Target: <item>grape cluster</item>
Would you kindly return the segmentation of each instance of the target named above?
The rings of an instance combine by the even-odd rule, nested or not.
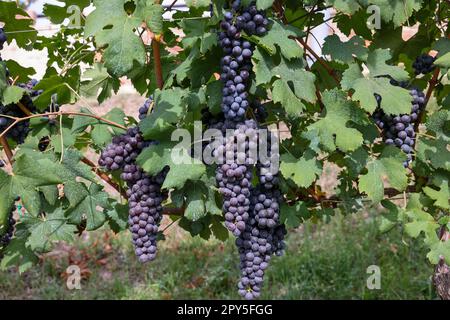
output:
[[[133,127],[128,129],[126,133],[120,136],[116,136],[112,139],[112,143],[107,146],[101,153],[99,161],[99,165],[106,168],[109,171],[113,171],[123,169],[127,165],[134,165],[135,160],[143,149],[149,145],[149,142],[145,142],[137,127]]]
[[[148,114],[151,104],[152,106],[153,100],[153,96],[150,96],[144,103],[144,105],[139,108],[139,120],[142,120],[146,118]]]
[[[389,145],[393,145],[401,149],[407,156],[407,161],[403,162],[406,168],[412,160],[412,153],[414,148],[416,135],[414,128],[420,113],[425,103],[425,94],[418,89],[414,88],[410,90],[410,94],[412,97],[412,102],[411,113],[393,116],[385,114],[380,108],[373,115],[375,122],[379,128],[383,130],[383,134],[384,142]],[[381,97],[377,99],[381,102]]]
[[[162,217],[162,203],[166,198],[168,194],[162,192],[161,188],[168,170],[166,168],[153,177],[148,175],[134,162],[143,149],[158,142],[145,140],[137,127],[133,127],[128,129],[126,133],[122,135],[114,137],[111,143],[102,152],[99,161],[99,165],[109,171],[122,170],[120,175],[121,179],[127,183],[127,193],[129,209],[129,217],[128,221],[136,254],[140,262],[144,263],[154,260],[156,256],[158,230]],[[149,98],[139,110],[141,121],[147,114],[151,101]]]
[[[133,171],[127,173],[136,178],[133,182],[127,180],[129,188],[127,192],[129,203],[129,219],[128,221],[132,235],[132,242],[135,248],[135,252],[140,262],[144,263],[156,259],[158,229],[162,218],[162,203],[167,195],[160,191],[168,170],[165,170],[153,177],[146,175],[138,166],[133,166]]]
[[[7,224],[7,228],[0,237],[0,247],[4,248],[8,246],[12,239],[14,234],[15,226],[16,222],[13,216],[14,211],[16,210],[16,206],[14,205],[9,215]]]
[[[37,110],[33,102],[32,98],[39,96],[42,92],[42,90],[33,90],[34,86],[39,82],[33,79],[26,83],[20,83],[16,85],[27,90],[26,94],[22,98],[20,102],[26,109],[33,113],[37,111]],[[24,117],[27,115],[15,104],[11,104],[6,106],[0,105],[0,132],[6,129],[13,123],[13,119],[5,117],[1,117],[2,114],[14,117]],[[16,143],[21,144],[24,142],[30,131],[30,120],[22,121],[12,127],[6,136],[9,138],[13,139]]]
[[[216,179],[220,192],[223,197],[223,209],[225,220],[225,225],[235,236],[239,236],[245,229],[249,217],[251,190],[252,170],[252,166],[257,160],[252,158],[256,151],[258,139],[256,122],[252,120],[246,120],[244,123],[238,124],[232,135],[227,136],[224,144],[217,148],[215,155],[222,164],[218,166],[216,174]]]
[[[252,202],[252,215],[246,225],[246,229],[236,240],[236,245],[238,248],[240,255],[241,278],[238,284],[238,291],[241,296],[248,300],[252,300],[259,297],[264,278],[265,271],[269,265],[272,255],[281,255],[285,249],[284,238],[287,232],[284,225],[277,224],[272,228],[260,226],[258,218],[263,210],[255,210],[256,206],[262,202],[258,199],[258,195],[265,194],[258,192]],[[276,203],[278,206],[278,200],[275,198],[271,205]],[[264,201],[268,200],[266,197]]]
[[[432,72],[435,68],[434,62],[436,61],[435,57],[433,57],[427,54],[423,54],[419,56],[418,56],[414,62],[413,65],[414,70],[416,75],[425,74]]]
[[[251,59],[254,49],[251,43],[241,38],[241,32],[245,31],[249,35],[255,34],[262,37],[267,31],[268,20],[265,17],[263,12],[257,10],[254,4],[242,10],[240,1],[234,1],[231,10],[226,12],[223,20],[220,25],[222,30],[219,34],[219,42],[225,55],[221,58],[221,79],[224,85],[223,91],[222,110],[226,119],[236,122],[242,122],[245,118],[246,112],[250,104],[248,98],[248,94],[250,75],[252,68]]]

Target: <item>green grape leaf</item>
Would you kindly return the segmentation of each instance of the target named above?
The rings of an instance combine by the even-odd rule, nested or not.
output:
[[[289,60],[295,58],[301,57],[303,54],[303,49],[291,38],[301,36],[301,31],[294,27],[281,24],[280,22],[272,20],[271,22],[273,23],[271,28],[267,34],[259,39],[258,45],[267,51],[271,56],[275,55],[277,51],[277,47],[280,49],[281,53],[285,58]]]
[[[208,31],[208,21],[204,19],[200,20],[194,20],[184,19],[181,24],[186,36],[183,38],[182,42],[186,48],[194,48],[199,41],[199,45],[200,53],[204,54],[217,44],[217,35]]]
[[[310,215],[307,204],[303,202],[298,202],[293,205],[289,205],[283,202],[280,209],[281,216],[280,219],[288,228],[296,228],[300,226],[300,224],[304,222]]]
[[[128,225],[129,208],[128,205],[124,204],[116,203],[116,204],[111,206],[111,208],[106,210],[106,214],[108,218],[109,224],[112,230],[116,233],[118,233],[126,229]]]
[[[400,26],[408,20],[412,16],[414,12],[420,10],[423,0],[404,0],[400,1],[394,0],[372,0],[371,3],[379,7],[379,12],[383,20],[387,22],[393,22],[394,26]]]
[[[48,107],[52,101],[52,96],[56,95],[57,99],[57,103],[61,105],[75,102],[77,97],[76,92],[79,86],[80,72],[79,67],[75,67],[68,72],[66,76],[62,77],[58,75],[52,75],[47,78],[42,79],[34,88],[34,90],[44,90],[34,101],[34,103],[39,110],[42,111],[48,108]]]
[[[309,71],[305,71],[305,66],[303,60],[299,59],[293,59],[289,61],[283,58],[276,64],[271,57],[264,52],[257,49],[253,57],[255,64],[256,85],[270,83],[274,77],[276,79],[273,84],[273,98],[274,102],[280,102],[288,115],[292,117],[298,117],[306,107],[300,99],[313,103],[316,101],[315,75]]]
[[[67,18],[73,17],[75,21],[71,21],[70,27],[76,27],[78,28],[82,26],[75,24],[76,19],[79,18],[81,24],[81,18],[82,10],[86,7],[90,5],[90,0],[60,0],[57,2],[64,3],[64,6],[57,5],[49,3],[44,4],[43,12],[45,16],[49,18],[52,23],[56,24],[60,24]]]
[[[415,238],[419,236],[422,231],[425,236],[425,242],[431,243],[438,240],[435,230],[440,226],[429,213],[424,211],[424,206],[420,194],[414,193],[416,194],[411,194],[405,212],[409,220],[405,225],[405,230],[411,237]]]
[[[440,190],[436,190],[435,188],[428,187],[428,186],[423,189],[424,193],[434,200],[434,204],[439,207],[445,209],[450,209],[450,205],[449,203],[450,199],[449,180],[444,176],[439,176],[439,177],[434,178],[436,187]]]
[[[134,30],[141,26],[142,19],[133,15],[128,15],[124,8],[125,0],[94,0],[93,3],[96,9],[86,17],[86,23],[85,32],[86,36],[95,36],[97,46],[101,48],[106,48],[103,55],[105,62],[105,66],[113,76],[120,77],[126,74],[135,68],[135,62],[139,66],[145,65],[146,59],[144,44]],[[110,29],[104,29],[108,26],[112,26]]]
[[[0,1],[0,21],[5,22],[3,29],[7,33],[8,41],[9,43],[14,39],[19,47],[23,48],[30,49],[32,44],[36,39],[37,35],[37,31],[33,27],[34,21],[25,10],[18,6],[15,1]]]
[[[369,162],[367,166],[368,174],[360,175],[359,180],[359,187],[360,191],[366,193],[369,198],[374,202],[378,202],[382,200],[384,196],[384,185],[383,180],[386,179],[392,187],[399,191],[403,191],[407,188],[408,180],[406,170],[402,164],[406,160],[406,156],[398,149],[388,145],[383,151],[380,157]]]
[[[211,230],[216,238],[222,241],[226,241],[227,240],[229,236],[229,232],[227,228],[224,226],[222,222],[218,216],[212,216],[211,219]]]
[[[28,67],[22,66],[20,64],[13,60],[6,60],[6,65],[12,75],[14,75],[16,82],[21,82],[25,83],[26,82],[30,79],[32,75],[36,74],[36,70],[32,67]]]
[[[143,169],[145,171],[151,175],[155,175],[164,169],[168,165],[170,169],[162,187],[167,189],[174,188],[179,189],[183,187],[188,180],[198,180],[206,171],[206,167],[201,161],[191,158],[189,154],[187,154],[186,149],[174,148],[173,143],[162,143],[150,146],[141,153],[137,159],[137,162]]]
[[[441,57],[437,59],[434,63],[435,65],[446,68],[450,68],[450,52],[447,53]]]
[[[256,3],[257,9],[260,10],[264,10],[269,8],[273,5],[274,1],[275,0],[257,0]]]
[[[201,8],[209,6],[210,2],[209,0],[186,0],[185,2],[187,7],[192,8]]]
[[[89,188],[83,185],[82,187],[86,189],[87,195],[77,206],[71,209],[67,210],[66,215],[71,223],[78,225],[86,218],[86,230],[90,231],[95,230],[102,226],[106,219],[105,211],[110,207],[110,201],[107,193],[103,192],[100,185],[95,184],[91,184]]]
[[[368,119],[364,112],[356,106],[353,102],[346,99],[345,93],[336,89],[323,92],[322,99],[325,107],[326,115],[322,118],[308,127],[308,131],[316,131],[319,136],[321,144],[329,150],[333,151],[337,147],[345,151],[354,151],[362,145],[363,141],[363,136],[361,132],[354,128],[349,127],[350,123],[355,123],[364,125],[368,125]]]
[[[9,176],[1,171],[0,176],[2,178],[0,182],[0,221],[5,221],[5,217],[9,214],[9,210],[14,199],[20,195],[24,206],[30,214],[37,215],[40,210],[41,204],[38,187],[58,184],[62,182],[55,171],[55,163],[48,159],[40,159],[38,155],[36,158],[26,154],[22,154],[16,157],[13,167],[13,175]]]
[[[410,112],[412,99],[408,90],[398,87],[390,85],[389,80],[383,76],[388,75],[399,81],[405,80],[409,77],[407,72],[395,66],[390,66],[385,63],[391,58],[389,51],[382,49],[378,49],[369,53],[366,64],[368,69],[368,73],[363,73],[357,64],[351,64],[349,68],[344,72],[342,80],[342,89],[347,90],[354,89],[353,100],[360,101],[362,108],[371,113],[376,109],[377,105],[374,95],[376,93],[382,96],[381,107],[387,114],[402,114]]]
[[[3,105],[7,105],[19,102],[21,100],[23,96],[26,91],[24,89],[17,86],[8,86],[3,92],[3,96],[2,101]]]
[[[63,208],[58,208],[53,212],[43,217],[33,217],[27,218],[25,222],[27,225],[31,233],[26,243],[31,249],[44,252],[49,251],[53,242],[56,241],[64,241],[68,242],[73,241],[75,232],[77,231],[76,226],[68,224],[68,220],[64,215]]]
[[[431,139],[423,137],[419,137],[417,145],[416,154],[417,158],[423,162],[428,164],[437,169],[441,169],[450,170],[450,152],[448,148],[449,144],[448,142],[441,139]]]
[[[79,133],[85,131],[88,126],[91,126],[92,128],[91,136],[95,144],[99,146],[104,146],[109,143],[114,135],[118,135],[124,133],[124,130],[122,129],[91,117],[83,116],[75,116],[73,123],[72,130],[73,133]],[[103,118],[110,121],[123,126],[125,125],[125,114],[123,110],[118,108],[112,108]],[[89,110],[85,108],[81,108],[81,113],[92,114]]]
[[[323,54],[330,55],[333,59],[347,64],[354,61],[354,56],[361,60],[366,60],[368,55],[368,50],[365,46],[365,43],[363,38],[359,36],[354,36],[346,42],[342,42],[337,35],[331,35],[325,38],[325,42],[323,46]]]
[[[13,266],[19,266],[18,270],[20,274],[21,274],[30,269],[34,265],[39,262],[39,258],[26,244],[26,239],[15,237],[11,242],[2,252],[3,256],[0,262],[0,266],[1,270],[6,270]]]
[[[154,101],[155,105],[154,110],[151,114],[141,121],[140,128],[143,134],[146,139],[156,139],[160,138],[163,139],[167,137],[168,132],[170,132],[175,128],[175,124],[178,123],[186,108],[186,103],[184,97],[186,96],[187,92],[179,88],[172,88],[174,89],[156,90],[154,94]]]
[[[281,157],[280,171],[286,179],[291,179],[297,186],[307,188],[318,178],[322,171],[322,167],[319,161],[317,161],[313,152],[306,152],[300,159],[296,159],[293,155],[289,154],[283,154]]]
[[[163,17],[164,9],[162,5],[157,3],[153,0],[148,0],[144,1],[137,2],[136,13],[140,15],[142,19],[147,25],[152,32],[156,34],[161,34],[163,31]]]
[[[427,129],[432,131],[436,134],[437,138],[444,140],[448,142],[450,141],[450,111],[446,110],[441,110],[432,113],[429,117],[426,123]]]
[[[430,261],[433,264],[437,264],[442,256],[446,261],[450,261],[450,241],[435,241],[430,247],[430,251],[427,255],[427,257]]]
[[[100,63],[96,63],[92,68],[85,71],[82,76],[83,81],[80,89],[84,95],[88,96],[92,96],[96,97],[98,102],[101,103],[111,96],[112,92],[117,93],[118,89],[119,91],[120,84],[119,80],[110,76],[105,67]]]
[[[72,149],[65,149],[61,169],[60,167],[57,173],[60,176],[64,183],[64,193],[70,204],[69,208],[74,208],[89,195],[89,193],[82,182],[78,181],[79,177],[92,182],[96,182],[95,176],[89,167],[81,161],[82,156],[80,152]]]

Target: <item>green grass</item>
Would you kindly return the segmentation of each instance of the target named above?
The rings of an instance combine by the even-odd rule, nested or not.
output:
[[[161,246],[157,260],[150,264],[143,266],[136,262],[126,234],[111,238],[104,231],[91,234],[88,239],[81,239],[72,247],[62,246],[52,255],[45,257],[40,265],[20,276],[15,269],[0,273],[0,298],[30,299],[239,299],[235,289],[239,271],[236,251],[231,240],[224,244],[214,240],[207,242],[197,238],[193,239],[172,228],[177,236],[171,236]],[[273,259],[265,281],[263,299],[435,299],[435,294],[429,280],[433,270],[425,258],[426,252],[420,242],[403,239],[399,229],[387,234],[379,234],[377,220],[372,216],[363,218],[362,214],[346,217],[336,216],[327,224],[306,224],[299,230],[290,232],[288,239],[288,249],[285,256]],[[68,265],[75,263],[84,264],[83,269],[91,274],[81,282],[81,290],[68,290],[62,276]],[[371,265],[378,265],[381,269],[381,290],[370,290],[366,289],[367,269]]]

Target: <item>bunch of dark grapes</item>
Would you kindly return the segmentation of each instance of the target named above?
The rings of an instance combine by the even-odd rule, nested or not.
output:
[[[9,215],[7,224],[7,228],[3,231],[2,229],[3,235],[0,236],[0,247],[4,248],[9,245],[12,239],[14,234],[15,226],[16,222],[13,216],[13,214],[16,210],[16,206],[14,205]]]
[[[146,118],[148,114],[150,108],[153,102],[153,96],[150,96],[144,103],[144,105],[139,108],[139,120],[142,120]]]
[[[140,262],[144,263],[154,260],[156,256],[158,230],[162,217],[162,203],[166,198],[168,194],[162,192],[161,188],[168,170],[166,169],[154,176],[148,175],[134,162],[143,149],[158,142],[145,140],[137,127],[132,127],[124,134],[113,138],[112,143],[105,148],[102,152],[99,161],[99,165],[109,171],[122,170],[120,178],[127,183],[127,195],[129,203],[129,217],[128,221],[136,254]],[[151,101],[147,100],[143,107],[139,110],[141,115],[147,114]],[[140,116],[141,120],[145,118]]]
[[[434,61],[435,63],[436,58],[431,56],[428,54],[423,54],[419,56],[418,56],[414,62],[413,65],[414,70],[416,75],[425,74],[432,72],[435,68]]]
[[[235,236],[239,236],[245,229],[247,220],[249,219],[250,201],[251,194],[252,166],[257,162],[253,157],[257,151],[258,135],[256,122],[252,120],[246,120],[243,124],[238,124],[232,135],[227,135],[224,144],[217,149],[215,155],[221,164],[217,167],[216,178],[219,190],[223,197],[223,209],[225,220],[225,225]]]
[[[37,84],[37,80],[32,79],[27,83],[20,83],[16,85],[27,90],[25,94],[20,101],[23,106],[32,113],[36,112],[37,109],[33,103],[32,97],[36,97],[42,93],[42,90],[33,90],[34,86]],[[13,123],[13,119],[1,116],[1,114],[14,117],[24,117],[27,115],[15,104],[11,104],[6,106],[0,105],[0,132],[6,129]],[[30,121],[26,120],[18,123],[12,128],[10,130],[6,136],[9,138],[13,139],[16,143],[21,144],[24,142],[30,131]]]
[[[127,181],[129,189],[127,190],[127,194],[129,202],[129,219],[128,221],[132,235],[132,242],[135,248],[135,253],[140,262],[144,263],[154,260],[156,256],[157,246],[157,241],[159,225],[162,219],[162,203],[168,195],[160,191],[168,170],[164,170],[158,174],[152,177],[147,175],[138,167],[134,165],[131,172],[126,173],[133,176],[133,181],[129,180]]]
[[[241,296],[248,300],[252,300],[260,296],[261,288],[263,284],[265,271],[269,265],[272,255],[281,255],[285,249],[284,238],[287,232],[284,225],[277,225],[273,228],[261,227],[257,219],[258,215],[258,210],[251,210],[252,214],[247,224],[244,232],[235,240],[240,254],[240,260],[241,278],[238,284],[238,291]],[[253,197],[252,205],[253,209],[261,202],[257,197]]]
[[[385,143],[389,145],[393,145],[401,149],[407,156],[407,161],[404,162],[404,166],[407,167],[411,161],[415,143],[416,136],[415,129],[415,125],[418,120],[419,115],[425,104],[425,94],[418,89],[414,88],[409,91],[412,97],[412,102],[411,113],[393,116],[385,114],[380,108],[375,112],[373,116],[378,127],[383,130],[383,138]],[[376,99],[381,103],[381,97]]]
[[[262,37],[267,31],[268,21],[265,17],[263,12],[257,10],[254,4],[242,10],[240,1],[234,1],[230,11],[225,12],[224,19],[220,25],[222,30],[219,34],[219,42],[225,55],[221,58],[221,79],[224,85],[223,92],[222,109],[225,119],[233,121],[236,123],[241,122],[245,119],[246,112],[250,104],[248,98],[248,94],[250,75],[252,68],[251,59],[254,49],[251,43],[242,39],[241,33],[245,31],[249,35],[255,34]]]

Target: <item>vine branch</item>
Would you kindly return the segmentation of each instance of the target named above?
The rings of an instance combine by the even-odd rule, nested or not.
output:
[[[2,146],[5,152],[7,158],[10,164],[12,164],[13,160],[13,154],[10,147],[8,142],[6,138],[7,137],[2,136],[1,138],[0,136],[0,143]]]
[[[0,138],[4,137],[14,126],[23,121],[29,120],[29,119],[41,117],[54,115],[55,116],[83,116],[93,118],[108,124],[115,127],[125,130],[127,129],[126,127],[117,123],[96,115],[94,114],[90,114],[79,112],[66,112],[61,111],[57,112],[51,112],[39,114],[32,114],[28,116],[19,118],[13,118],[16,120],[2,132],[0,134]]]

